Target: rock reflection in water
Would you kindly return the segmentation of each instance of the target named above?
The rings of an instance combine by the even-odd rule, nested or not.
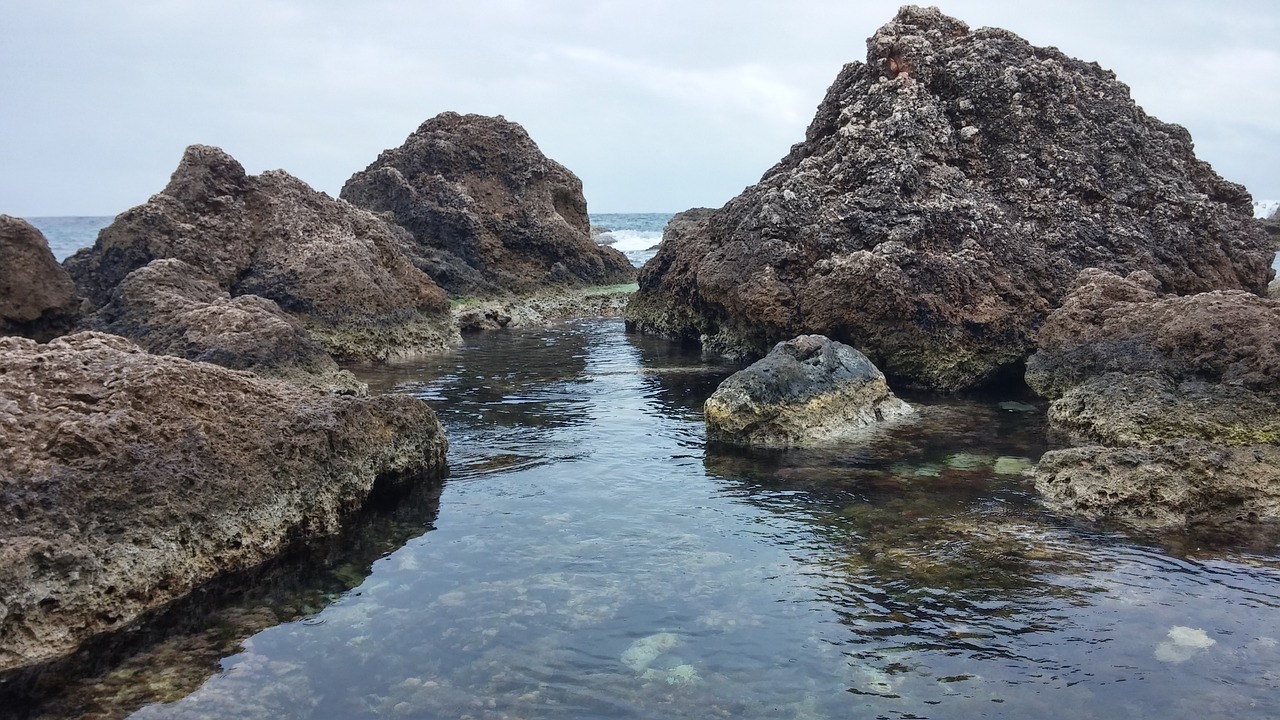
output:
[[[0,677],[0,707],[4,718],[124,717],[147,703],[173,702],[187,695],[224,668],[223,658],[235,654],[250,635],[290,621],[308,622],[325,608],[344,601],[349,591],[363,583],[375,560],[431,528],[439,506],[440,486],[421,486],[371,497],[365,509],[351,518],[346,530],[337,537],[315,540],[256,568],[217,580],[178,602],[147,617],[121,633],[97,639],[62,661]]]
[[[405,533],[337,603],[285,615],[242,643],[223,642],[216,673],[186,697],[147,690],[178,670],[173,658],[106,669],[124,676],[110,692],[149,703],[135,717],[462,718],[725,718],[975,717],[1272,718],[1280,655],[1274,624],[1280,585],[1275,539],[1189,536],[1134,538],[1044,513],[1019,469],[1046,449],[1043,407],[1024,398],[914,399],[920,417],[862,446],[786,452],[705,446],[700,403],[731,370],[661,340],[625,336],[618,321],[471,336],[456,355],[362,373],[378,389],[421,394],[435,406],[451,437],[450,468],[432,533]]]

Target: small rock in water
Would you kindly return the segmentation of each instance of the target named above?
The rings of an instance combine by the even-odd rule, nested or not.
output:
[[[668,670],[666,678],[666,683],[673,685],[683,685],[695,683],[700,679],[694,666],[687,664],[682,664]]]
[[[957,453],[947,458],[946,462],[946,466],[953,469],[962,470],[975,470],[990,465],[991,461],[989,457],[968,453]]]
[[[1016,475],[1021,473],[1033,465],[1029,458],[1021,457],[1003,456],[996,459],[993,468],[994,473],[998,475]]]
[[[678,636],[672,633],[664,632],[642,638],[632,643],[622,655],[620,659],[623,664],[635,671],[642,673],[649,668],[650,664],[660,656],[678,645],[679,641]]]
[[[1155,659],[1168,663],[1181,663],[1191,658],[1199,651],[1215,645],[1216,641],[1208,636],[1202,629],[1179,626],[1173,626],[1168,633],[1168,640],[1158,644],[1154,653]]]
[[[999,408],[1008,412],[1018,412],[1027,413],[1034,412],[1038,409],[1033,405],[1016,401],[1003,401],[998,404]]]

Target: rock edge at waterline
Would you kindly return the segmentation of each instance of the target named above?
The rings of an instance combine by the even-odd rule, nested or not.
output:
[[[796,447],[822,445],[847,439],[866,428],[914,412],[910,406],[892,394],[883,375],[863,354],[849,346],[818,335],[805,335],[778,344],[762,359],[725,379],[703,405],[708,439],[736,444],[769,447]]]
[[[866,59],[845,65],[820,105],[803,141],[742,194],[669,235],[640,274],[638,291],[627,312],[629,325],[642,332],[699,342],[707,352],[740,358],[761,356],[775,341],[816,332],[856,346],[889,376],[906,386],[952,391],[992,384],[1017,371],[1035,348],[1035,333],[1083,268],[1098,267],[1121,273],[1148,270],[1170,293],[1187,294],[1220,289],[1265,293],[1274,252],[1244,187],[1224,180],[1196,156],[1189,132],[1144,114],[1112,72],[995,28],[973,29],[933,8],[907,6],[868,40]]]
[[[298,539],[336,532],[342,516],[361,507],[376,484],[420,483],[442,477],[447,443],[435,414],[422,400],[402,395],[359,397],[333,394],[207,364],[150,354],[119,336],[86,331],[41,344],[22,337],[0,337],[0,670],[14,669],[64,656],[92,635],[121,629],[144,612],[175,599],[218,574],[257,565]]]
[[[1026,382],[1050,401],[1049,418],[1052,426],[1068,435],[1077,447],[1046,452],[1035,469],[1035,484],[1049,506],[1095,518],[1107,518],[1145,526],[1214,525],[1280,519],[1280,302],[1240,291],[1219,291],[1186,296],[1161,295],[1159,281],[1141,270],[1124,278],[1101,270],[1085,270],[1059,310],[1050,315],[1039,335],[1040,349],[1028,360]]]

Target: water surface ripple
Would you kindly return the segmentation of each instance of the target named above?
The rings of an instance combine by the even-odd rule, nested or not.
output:
[[[709,364],[661,340],[626,336],[618,322],[599,321],[542,330],[475,335],[454,355],[364,372],[375,391],[418,394],[435,406],[451,437],[450,472],[435,516],[422,519],[327,602],[236,642],[195,689],[136,708],[135,718],[271,717],[290,718],[994,718],[1273,718],[1280,715],[1280,557],[1273,538],[1133,537],[1047,514],[1018,469],[1047,448],[1043,411],[990,399],[910,398],[922,409],[918,421],[861,446],[818,451],[748,452],[703,443],[700,403],[733,368]],[[167,671],[154,665],[136,672],[140,685]],[[127,696],[129,683],[114,682],[112,692]]]

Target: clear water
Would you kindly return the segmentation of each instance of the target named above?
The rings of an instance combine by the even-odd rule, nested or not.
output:
[[[1044,513],[1018,468],[1047,448],[1042,408],[1024,398],[914,399],[921,418],[864,446],[820,451],[755,453],[705,445],[698,408],[729,371],[660,340],[627,336],[618,322],[600,321],[535,331],[471,335],[457,354],[366,374],[376,390],[417,394],[434,405],[449,431],[451,475],[438,496],[404,500],[359,522],[354,534],[217,595],[179,629],[160,621],[153,638],[72,680],[46,681],[46,716],[127,715],[139,718],[851,718],[1273,718],[1280,715],[1280,549],[1273,536],[1136,538]]]

